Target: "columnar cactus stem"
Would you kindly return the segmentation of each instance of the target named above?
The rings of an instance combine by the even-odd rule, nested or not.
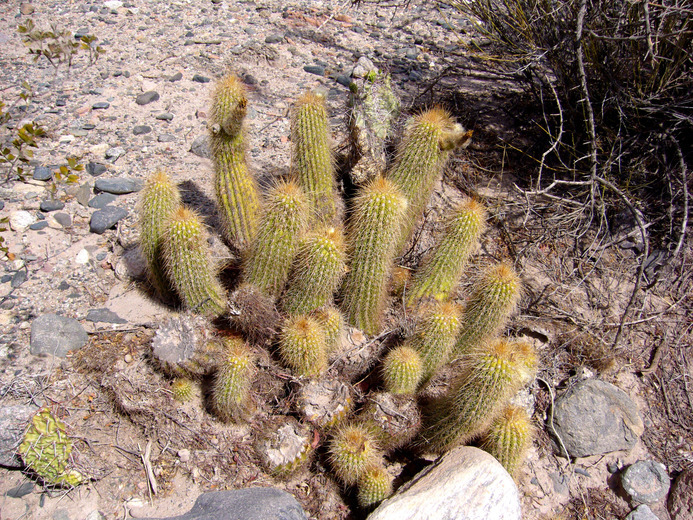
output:
[[[485,209],[480,204],[473,200],[467,200],[455,209],[449,217],[442,235],[432,251],[424,260],[419,269],[415,272],[411,286],[407,293],[407,304],[411,305],[422,298],[431,297],[442,300],[448,297],[459,281],[467,261],[478,245],[478,240],[485,226]]]
[[[362,508],[371,508],[390,496],[392,493],[392,478],[382,466],[374,466],[367,470],[357,483],[358,491],[357,497],[359,504]]]
[[[142,191],[139,208],[140,222],[140,248],[147,262],[149,281],[161,297],[165,300],[171,300],[174,295],[171,283],[166,276],[164,265],[163,250],[164,235],[167,222],[171,215],[181,204],[180,192],[164,171],[158,171],[148,178]]]
[[[241,250],[246,250],[255,233],[260,206],[257,185],[247,166],[245,152],[247,146],[243,124],[247,106],[247,99],[242,83],[234,76],[230,75],[219,81],[214,89],[210,114],[210,143],[215,169],[215,177],[214,184],[222,221],[228,240]]]
[[[316,93],[310,92],[300,98],[293,109],[291,121],[292,155],[292,170],[297,181],[307,194],[311,208],[311,216],[322,222],[331,223],[336,215],[334,162],[330,142],[330,134],[329,123],[324,96]]]
[[[411,394],[415,393],[422,376],[422,360],[416,350],[406,346],[399,346],[388,353],[383,362],[383,377],[385,388],[388,392],[395,394]]]
[[[302,239],[299,245],[290,279],[282,301],[282,306],[285,311],[293,315],[307,313],[331,303],[333,296],[346,272],[344,240],[341,231],[333,227],[327,227],[310,234]]]
[[[410,119],[403,139],[399,146],[395,163],[387,177],[398,186],[409,202],[406,221],[397,246],[398,253],[410,238],[415,225],[423,212],[437,180],[441,177],[444,166],[453,148],[466,146],[471,138],[471,133],[455,122],[448,112],[440,108],[432,108]]]
[[[350,323],[369,334],[374,334],[378,332],[384,309],[389,274],[393,263],[394,249],[408,203],[393,183],[381,177],[377,177],[363,188],[355,198],[349,237],[349,244],[351,264],[343,286],[343,296],[342,307]]]
[[[473,286],[472,293],[465,306],[462,317],[462,327],[454,348],[455,355],[460,355],[469,352],[485,339],[494,336],[503,326],[508,317],[514,310],[520,295],[520,279],[512,267],[505,263],[500,263],[487,269]]]
[[[217,316],[222,314],[226,311],[225,292],[213,271],[211,257],[207,246],[206,235],[201,219],[193,210],[181,207],[174,212],[169,220],[165,236],[164,249],[168,276],[186,308],[195,313]]]
[[[344,328],[344,318],[338,308],[331,306],[327,306],[322,308],[318,309],[311,313],[311,316],[315,318],[322,327],[325,334],[325,338],[327,353],[330,354],[337,346]]]
[[[299,186],[293,182],[280,182],[269,191],[265,200],[263,214],[255,237],[245,262],[243,274],[244,282],[253,284],[268,296],[277,297],[281,292],[288,278],[290,269],[296,250],[299,235],[306,225],[307,207],[305,195]]]
[[[526,452],[531,444],[534,430],[528,413],[524,408],[508,404],[492,423],[490,428],[486,435],[481,447],[497,459],[512,476],[516,475],[525,457]]]
[[[214,409],[224,420],[233,421],[241,420],[252,408],[250,397],[250,390],[255,370],[253,353],[241,338],[226,338],[224,342],[225,349],[224,356],[217,370],[212,395]]]
[[[327,358],[325,340],[325,333],[321,325],[314,319],[308,316],[296,316],[288,319],[280,331],[279,353],[283,361],[300,376],[311,377],[316,377],[322,374],[327,368]]]

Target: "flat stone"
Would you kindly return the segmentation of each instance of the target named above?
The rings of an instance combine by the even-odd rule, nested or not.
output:
[[[151,126],[145,125],[138,125],[133,128],[133,134],[136,135],[141,135],[150,133],[152,130]]]
[[[115,178],[107,179],[101,178],[96,180],[95,185],[95,190],[118,195],[136,192],[141,190],[143,186],[143,182],[141,179],[129,178]]]
[[[670,486],[670,479],[668,474],[664,465],[659,462],[650,460],[643,460],[635,463],[628,467],[621,475],[621,483],[624,490],[635,502],[642,503],[653,503],[665,497],[669,490]]]
[[[199,74],[195,74],[192,79],[193,82],[202,83],[208,83],[212,80],[210,78],[203,76]]]
[[[101,308],[99,309],[90,309],[87,314],[86,321],[118,324],[123,324],[128,322],[119,316],[114,312],[106,308]]]
[[[113,202],[117,199],[116,195],[109,193],[102,192],[97,195],[88,202],[88,206],[95,209],[102,209],[109,204]]]
[[[81,184],[76,191],[75,196],[79,204],[86,207],[92,195],[92,187],[89,182]]]
[[[369,516],[367,520],[521,520],[521,510],[518,490],[512,478],[498,462],[489,454],[475,447],[461,447],[448,452],[402,487],[390,498],[386,500]]]
[[[97,102],[92,105],[92,109],[97,110],[102,109],[106,109],[110,107],[110,103],[103,101],[101,102]]]
[[[283,34],[275,33],[276,34],[271,34],[266,37],[265,39],[265,43],[269,44],[273,44],[280,43],[283,41],[285,36]]]
[[[595,379],[588,379],[578,383],[558,398],[554,407],[554,427],[571,457],[584,457],[631,449],[645,430],[637,407],[625,392],[611,384]]]
[[[68,213],[62,212],[57,212],[51,216],[60,226],[64,228],[68,228],[72,226],[72,217]]]
[[[160,120],[170,121],[174,118],[174,114],[167,112],[166,112],[156,115],[155,119]]]
[[[95,177],[99,176],[107,171],[106,165],[99,163],[89,162],[86,166],[86,170],[90,175]]]
[[[302,69],[306,72],[320,76],[325,76],[325,68],[321,66],[317,65],[307,65]]]
[[[148,91],[138,95],[135,102],[139,105],[146,105],[152,102],[156,101],[160,99],[158,92],[151,90],[153,91]]]
[[[104,6],[111,10],[116,10],[121,7],[123,6],[123,2],[119,0],[109,0],[105,2],[104,1]]]
[[[25,431],[29,422],[33,416],[38,411],[38,407],[33,405],[17,405],[13,406],[4,406],[0,407],[0,466],[16,468],[23,466],[22,462],[15,455],[17,448],[21,442]]]
[[[35,223],[28,227],[31,230],[37,231],[42,230],[48,227],[48,223],[46,220],[42,220]]]
[[[675,480],[670,492],[668,502],[668,510],[673,520],[693,520],[693,470],[684,470]]]
[[[48,212],[60,210],[64,208],[65,204],[61,201],[52,199],[41,201],[40,206],[40,210],[43,212]]]
[[[27,272],[24,268],[20,270],[16,271],[12,277],[10,284],[12,288],[17,288],[21,286],[27,279]]]
[[[47,181],[52,179],[52,169],[46,166],[36,166],[32,177],[34,180],[43,181]]]
[[[199,157],[210,159],[211,157],[211,151],[209,145],[208,137],[205,134],[196,138],[193,142],[190,149],[191,152]]]
[[[6,492],[5,495],[12,498],[21,498],[32,493],[35,487],[34,482],[28,481],[13,487]]]
[[[111,162],[115,162],[119,157],[123,156],[126,152],[123,147],[114,147],[112,148],[108,148],[105,152],[105,157],[111,161]]]
[[[47,314],[34,319],[31,325],[30,346],[30,352],[35,355],[48,354],[63,358],[66,356],[67,352],[78,349],[85,345],[88,341],[88,337],[86,332],[80,323],[74,319],[54,314]]]
[[[306,520],[306,516],[300,505],[292,495],[279,489],[264,487],[262,488],[248,488],[239,490],[210,492],[200,495],[190,511],[178,516],[148,520]]]
[[[625,520],[660,520],[651,510],[646,504],[642,504],[632,511],[626,516]]]
[[[115,206],[107,206],[93,213],[90,222],[90,231],[94,233],[101,234],[116,225],[118,221],[124,218],[128,215],[128,211],[123,208]]]
[[[9,220],[10,228],[14,231],[20,232],[25,230],[34,223],[38,220],[35,214],[31,212],[24,210],[19,210],[11,213]]]
[[[168,81],[173,82],[175,82],[180,80],[184,77],[183,76],[182,72],[178,72],[168,78]]]
[[[162,135],[158,136],[157,141],[161,143],[167,143],[176,141],[176,137],[174,135],[170,134],[160,134]]]

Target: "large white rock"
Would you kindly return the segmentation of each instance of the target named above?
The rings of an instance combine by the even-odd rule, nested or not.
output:
[[[385,501],[369,516],[369,520],[520,520],[522,515],[518,490],[512,478],[501,465],[488,453],[473,447],[461,447],[448,452],[419,474],[389,499]]]

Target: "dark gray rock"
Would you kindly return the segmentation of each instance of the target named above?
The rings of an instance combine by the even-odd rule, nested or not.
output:
[[[91,198],[92,192],[92,187],[89,182],[81,184],[76,192],[75,196],[79,204],[86,207],[88,203]]]
[[[46,314],[33,320],[31,325],[30,344],[30,352],[35,355],[44,354],[50,354],[59,357],[65,357],[68,351],[76,350],[85,345],[88,340],[87,333],[79,322],[74,319],[54,314]]]
[[[152,130],[151,126],[145,125],[138,125],[133,128],[133,134],[136,135],[141,135],[150,133]]]
[[[53,218],[64,228],[68,228],[72,226],[72,220],[71,216],[67,213],[63,212],[58,212],[53,215]]]
[[[99,322],[105,323],[122,324],[127,323],[127,321],[119,316],[114,312],[106,308],[101,308],[97,309],[91,309],[89,310],[85,319],[88,321],[96,323]]]
[[[96,128],[96,125],[92,123],[87,123],[83,125],[82,126],[82,130],[90,131]]]
[[[117,199],[116,195],[109,193],[100,193],[93,198],[88,202],[88,206],[95,209],[102,209],[109,204],[113,202]]]
[[[0,210],[4,209],[5,206],[5,202],[1,200],[0,201]]]
[[[157,141],[161,143],[167,143],[176,141],[176,137],[174,135],[170,134],[160,134],[162,135],[158,136]]]
[[[190,511],[182,515],[157,520],[306,520],[306,516],[300,505],[293,496],[286,492],[275,488],[248,488],[239,490],[210,492],[200,495]]]
[[[174,118],[174,114],[167,112],[163,112],[165,113],[158,114],[155,118],[158,120],[162,120],[169,121],[173,119]]]
[[[154,91],[147,91],[137,96],[136,101],[137,105],[146,105],[152,102],[156,101],[160,99],[158,92]]]
[[[92,109],[98,110],[99,109],[106,109],[110,107],[110,103],[103,101],[102,102],[98,102],[93,104],[92,107]]]
[[[41,201],[40,206],[40,210],[44,212],[48,212],[55,211],[63,209],[65,205],[62,201],[50,199]]]
[[[21,286],[27,279],[27,271],[22,269],[15,272],[13,276],[12,275],[11,286],[13,288],[17,288]]]
[[[521,520],[521,510],[518,490],[512,478],[502,466],[489,454],[477,448],[471,447],[461,447],[448,452],[402,487],[390,498],[386,500],[369,516],[367,520],[416,520],[425,519],[448,520]]]
[[[211,150],[210,150],[208,137],[205,134],[196,138],[192,143],[190,151],[194,154],[200,157],[209,159],[211,156]]]
[[[337,83],[338,83],[348,88],[349,88],[352,82],[351,78],[347,75],[342,74],[338,75],[337,75],[335,79]]]
[[[120,207],[107,205],[103,208],[93,213],[90,222],[90,231],[94,233],[101,234],[116,225],[118,221],[124,218],[128,215],[128,211]]]
[[[99,176],[107,171],[107,166],[100,163],[89,162],[86,166],[86,170],[90,175],[95,177]]]
[[[44,166],[36,166],[34,170],[33,177],[31,177],[35,180],[42,181],[47,181],[52,179],[52,169],[48,167]]]
[[[568,390],[556,400],[553,413],[553,424],[557,434],[572,457],[583,457],[608,453],[620,450],[627,450],[633,447],[643,432],[644,426],[637,407],[625,392],[610,384],[596,379],[589,379],[580,382]],[[564,455],[558,445],[559,454]]]
[[[35,485],[33,481],[29,481],[18,485],[8,490],[4,495],[14,498],[21,498],[33,492]]]
[[[632,511],[626,516],[625,520],[660,520],[651,510],[647,505],[643,504]]]
[[[183,78],[183,74],[181,72],[177,72],[177,73],[173,75],[168,78],[168,81],[173,82],[175,82],[180,80]]]
[[[283,41],[285,36],[283,34],[275,33],[276,34],[271,34],[266,37],[265,39],[265,43],[269,44],[273,44],[280,43]]]
[[[107,179],[101,178],[96,180],[95,185],[95,190],[118,195],[136,192],[141,190],[143,186],[143,182],[141,179],[129,178],[115,178]]]
[[[21,462],[15,455],[17,449],[22,440],[23,435],[29,422],[33,416],[38,411],[38,407],[33,405],[16,405],[14,406],[4,406],[0,407],[0,466],[13,467],[15,468],[23,466]]]
[[[648,460],[636,462],[627,468],[621,475],[621,483],[624,490],[636,503],[653,503],[665,497],[669,490],[670,486],[670,479],[668,474],[664,465],[656,461]]]
[[[29,229],[32,230],[37,231],[42,230],[48,227],[48,222],[44,220],[35,223],[29,226]]]
[[[693,520],[693,470],[689,469],[679,474],[671,488],[668,501],[668,510],[673,520]]]
[[[324,76],[325,74],[325,68],[321,66],[317,65],[307,65],[302,69],[306,72],[320,76]]]
[[[193,82],[202,83],[208,83],[212,80],[210,78],[203,76],[199,74],[194,74],[193,78],[192,79]]]

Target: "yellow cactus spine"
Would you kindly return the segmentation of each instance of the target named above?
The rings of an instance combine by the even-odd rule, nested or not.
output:
[[[309,377],[317,377],[327,370],[327,357],[325,341],[325,333],[319,322],[310,316],[298,316],[287,319],[280,332],[279,351],[280,356],[285,363],[300,376]]]
[[[407,207],[407,202],[395,185],[382,177],[377,177],[366,185],[355,198],[353,215],[350,225],[348,246],[350,253],[351,265],[343,285],[342,307],[350,323],[368,334],[376,334],[379,330],[387,295],[389,274],[392,268],[396,242]]]
[[[226,338],[224,341],[225,351],[215,377],[212,395],[213,407],[222,419],[228,421],[241,421],[252,409],[252,402],[250,398],[250,391],[255,371],[254,356],[247,344],[241,338]]]
[[[399,346],[388,353],[383,362],[383,379],[386,390],[394,394],[414,394],[416,391],[422,376],[423,367],[421,358],[415,349],[405,346]]]
[[[358,490],[357,497],[360,507],[367,509],[375,506],[387,498],[392,494],[392,478],[382,466],[374,466],[366,471],[357,484]]]
[[[360,424],[348,424],[336,430],[329,443],[329,454],[331,465],[337,477],[347,485],[355,485],[371,468],[382,465],[383,457],[374,435],[366,425]]]
[[[247,107],[247,99],[244,87],[237,77],[229,75],[219,81],[214,89],[210,113],[210,146],[212,153],[215,171],[214,185],[223,225],[229,242],[243,251],[249,246],[256,229],[260,206],[257,185],[247,166],[245,154],[247,145],[243,125]]]
[[[529,415],[524,408],[512,405],[507,405],[497,418],[493,421],[489,430],[486,435],[481,447],[496,458],[511,475],[515,476],[524,461],[526,453],[531,445],[534,431]]]

